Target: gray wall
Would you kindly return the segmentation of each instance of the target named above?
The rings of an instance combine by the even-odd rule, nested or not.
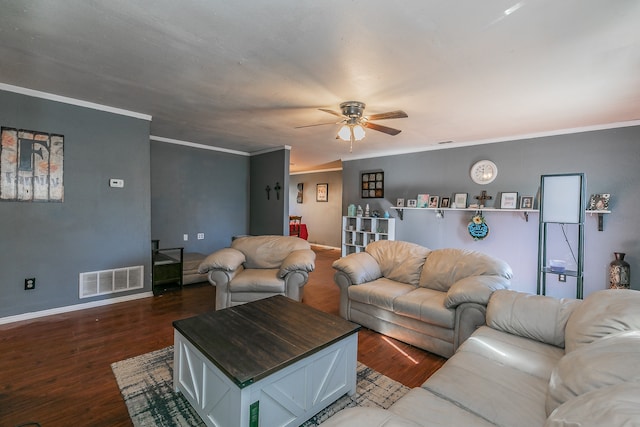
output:
[[[308,230],[308,242],[316,244],[339,248],[341,244],[342,193],[342,170],[294,175],[290,176],[289,195],[289,215],[300,215]],[[321,183],[328,183],[328,202],[316,202],[316,185]],[[304,183],[302,205],[296,201],[298,191],[297,183]]]
[[[80,300],[78,294],[78,275],[83,272],[139,265],[145,268],[145,291],[150,290],[150,204],[149,125],[148,121],[7,92],[0,91],[0,124],[4,126],[55,133],[64,134],[64,203],[50,203],[1,201],[0,209],[0,317],[8,316],[125,295],[127,292]],[[124,178],[125,186],[121,189],[108,187],[109,178]],[[24,278],[36,277],[36,290],[24,291]]]
[[[611,193],[610,214],[604,217],[604,232],[597,232],[597,217],[587,215],[585,230],[585,295],[607,287],[608,265],[615,251],[628,253],[626,259],[630,264],[632,289],[640,289],[640,222],[635,218],[640,210],[640,126],[630,127],[442,150],[343,162],[343,213],[350,203],[361,204],[370,203],[371,209],[389,210],[393,217],[398,213],[388,208],[395,205],[396,198],[415,198],[418,192],[450,197],[454,192],[467,192],[471,200],[484,189],[495,198],[486,205],[491,206],[500,191],[517,191],[521,195],[537,195],[541,174],[584,172],[587,178],[587,196],[592,193]],[[506,260],[514,270],[513,289],[536,293],[538,232],[539,214],[531,214],[528,222],[519,213],[493,213],[485,211],[485,217],[490,228],[490,235],[483,241],[473,241],[465,228],[474,212],[445,212],[444,218],[438,219],[433,211],[404,210],[404,221],[397,220],[396,240],[411,241],[431,248],[456,247],[478,250]],[[360,199],[360,172],[381,169],[385,172],[385,199]],[[480,159],[490,159],[498,165],[499,175],[493,183],[483,186],[473,183],[469,177],[469,170],[472,164]],[[561,284],[552,278],[548,282],[548,295],[575,297],[574,283]],[[558,250],[567,252],[566,243],[560,239]]]
[[[288,218],[289,194],[289,172],[290,150],[284,149],[252,156],[250,160],[250,235],[289,235]],[[281,187],[278,198],[275,189],[277,182]],[[271,189],[269,199],[265,189],[268,185]]]
[[[249,174],[249,157],[161,142],[151,141],[151,234],[153,239],[159,239],[161,247],[184,247],[186,252],[197,252],[208,254],[217,249],[228,246],[233,235],[248,234]],[[197,233],[205,233],[205,239],[197,241]],[[188,234],[188,241],[183,240],[183,234]]]

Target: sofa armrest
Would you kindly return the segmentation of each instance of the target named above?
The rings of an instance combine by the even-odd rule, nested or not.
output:
[[[224,248],[213,253],[206,257],[198,267],[198,273],[206,273],[212,270],[222,270],[230,272],[238,269],[246,260],[245,254],[233,248]]]
[[[313,271],[315,267],[315,252],[309,249],[293,250],[283,261],[278,274],[280,278],[284,278],[289,273],[296,271],[304,271],[308,273]]]
[[[349,279],[352,284],[359,284],[372,281],[382,277],[382,274],[378,263],[372,256],[365,252],[361,252],[359,253],[351,254],[335,261],[332,265],[333,268],[345,274]]]
[[[493,275],[488,275],[484,276],[472,276],[464,278],[454,283],[448,290],[444,305],[448,308],[454,308],[463,303],[477,303],[486,306],[493,292],[500,289],[508,289],[510,284],[509,280],[501,276]]]

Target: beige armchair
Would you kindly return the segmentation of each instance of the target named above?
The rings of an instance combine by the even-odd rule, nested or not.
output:
[[[315,269],[315,253],[311,250],[308,242],[300,238],[292,236],[246,236],[235,239],[229,248],[218,250],[207,257],[200,265],[198,271],[202,273],[208,273],[208,280],[216,289],[216,310],[242,304],[276,295],[283,295],[298,301],[302,301],[304,285],[308,282],[308,273]]]

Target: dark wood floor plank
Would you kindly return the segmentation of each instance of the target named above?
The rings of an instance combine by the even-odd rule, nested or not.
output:
[[[0,325],[0,426],[12,427],[30,421],[37,421],[44,427],[69,426],[132,426],[127,410],[110,367],[111,363],[173,345],[173,321],[215,310],[215,289],[207,284],[186,286],[182,291],[169,292],[159,296],[4,325]],[[363,328],[359,333],[358,360],[409,387],[419,386],[445,362],[442,358]],[[338,250],[314,248],[317,254],[316,268],[305,288],[304,303],[328,313],[338,314],[339,291],[333,280],[332,262],[341,256]]]

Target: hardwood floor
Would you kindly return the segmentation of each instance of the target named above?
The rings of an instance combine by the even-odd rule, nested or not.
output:
[[[165,347],[173,343],[172,321],[215,310],[215,292],[213,287],[206,283],[186,286],[182,291],[168,292],[159,296],[0,326],[0,426],[16,426],[29,422],[37,422],[43,427],[68,426],[132,426],[129,416],[110,367],[111,363]],[[359,334],[358,360],[365,364],[410,387],[418,386],[444,363],[445,359],[363,328]],[[316,268],[305,288],[304,303],[327,312],[338,315],[338,288],[333,282],[332,262],[340,256],[339,250],[316,248]]]

